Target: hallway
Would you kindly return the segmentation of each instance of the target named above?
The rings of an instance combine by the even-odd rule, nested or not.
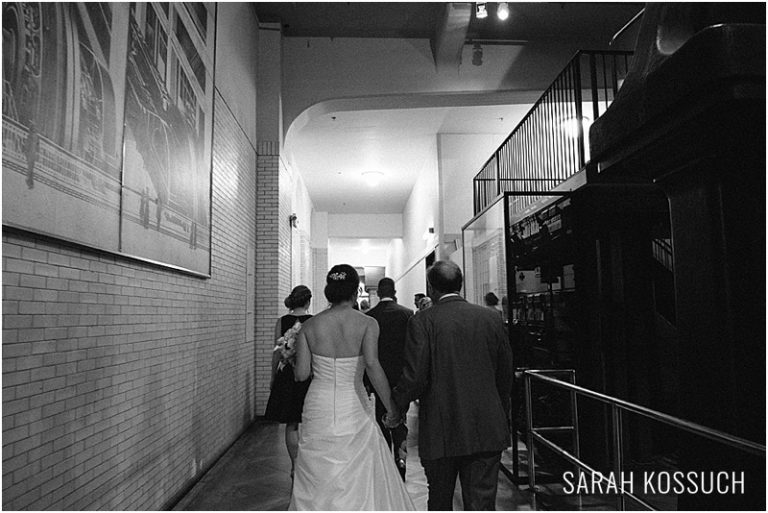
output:
[[[276,321],[286,314],[284,297],[299,284],[312,290],[310,315],[328,308],[324,291],[329,268],[344,262],[357,272],[357,306],[377,308],[381,278],[391,278],[399,304],[418,311],[417,298],[429,291],[426,271],[438,260],[460,267],[462,300],[496,310],[505,325],[518,384],[511,388],[510,431],[520,435],[518,471],[511,480],[512,450],[503,453],[497,504],[499,510],[621,510],[627,500],[666,510],[765,510],[765,218],[766,160],[765,5],[760,3],[516,2],[3,2],[2,364],[3,511],[285,510],[292,490],[282,426],[262,418],[271,394]],[[711,495],[704,485],[643,490],[642,496],[565,488],[566,473],[575,465],[593,475],[623,473],[729,475],[746,468],[746,492]]]
[[[188,493],[172,508],[177,511],[248,510],[274,511],[287,510],[290,497],[290,463],[284,446],[282,425],[270,422],[256,420]],[[500,473],[496,506],[497,510],[531,511],[535,509],[528,493],[513,485],[507,477]],[[454,500],[454,510],[462,510],[458,487]],[[502,460],[509,464],[509,454],[504,453]]]

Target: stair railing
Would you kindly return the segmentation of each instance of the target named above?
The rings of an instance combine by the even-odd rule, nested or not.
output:
[[[580,458],[578,443],[578,414],[576,410],[576,397],[581,396],[596,400],[611,407],[613,456],[612,467],[616,476],[620,476],[624,465],[623,434],[623,412],[629,412],[700,436],[750,454],[765,457],[766,449],[764,445],[682,419],[642,406],[578,386],[573,383],[551,377],[546,374],[565,372],[562,370],[525,370],[523,374],[525,395],[528,451],[528,477],[530,490],[536,493],[535,457],[534,442],[542,444],[566,460],[594,476],[602,476],[600,472],[592,468]],[[571,430],[574,434],[574,454],[546,438],[543,434],[554,431],[551,427],[535,428],[533,418],[532,381],[544,382],[554,387],[568,391],[571,397],[573,426],[555,427],[556,431]],[[629,497],[649,510],[657,510],[653,506],[624,488],[624,484],[619,478],[616,483],[619,494],[619,507],[622,511],[626,509],[625,497]],[[574,371],[568,369],[569,381],[573,381]]]
[[[518,207],[522,209],[541,198],[531,192],[550,190],[581,170],[590,157],[586,135],[589,127],[611,104],[627,73],[632,52],[622,51],[579,51],[490,158],[485,163],[473,180],[474,202],[474,214],[477,214],[504,192],[526,193],[526,199]]]

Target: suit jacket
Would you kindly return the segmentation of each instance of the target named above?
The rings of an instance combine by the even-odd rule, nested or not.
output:
[[[382,301],[366,313],[378,322],[380,330],[378,342],[378,350],[379,360],[391,387],[396,384],[403,366],[403,354],[408,320],[413,316],[413,311],[398,304],[394,301]]]
[[[417,313],[408,323],[405,347],[405,364],[399,381],[393,392],[398,407],[404,410],[412,400],[419,399],[419,454],[426,460],[504,450],[510,443],[507,415],[513,376],[512,353],[499,315],[490,309],[469,303],[458,295],[442,299],[430,308]]]

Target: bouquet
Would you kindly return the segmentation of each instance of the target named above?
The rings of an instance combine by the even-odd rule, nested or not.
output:
[[[296,337],[301,328],[301,322],[297,320],[295,324],[282,335],[277,341],[273,351],[280,351],[280,360],[278,366],[278,370],[282,370],[287,364],[292,366],[295,364],[296,354],[295,343]]]

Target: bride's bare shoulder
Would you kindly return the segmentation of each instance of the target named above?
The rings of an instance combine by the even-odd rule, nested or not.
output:
[[[325,311],[324,311],[313,315],[302,323],[302,327],[305,328],[314,326],[320,320],[321,320],[325,313]]]
[[[362,323],[367,327],[365,328],[371,328],[378,327],[378,321],[374,318],[361,312],[356,312],[359,313],[360,321]]]

